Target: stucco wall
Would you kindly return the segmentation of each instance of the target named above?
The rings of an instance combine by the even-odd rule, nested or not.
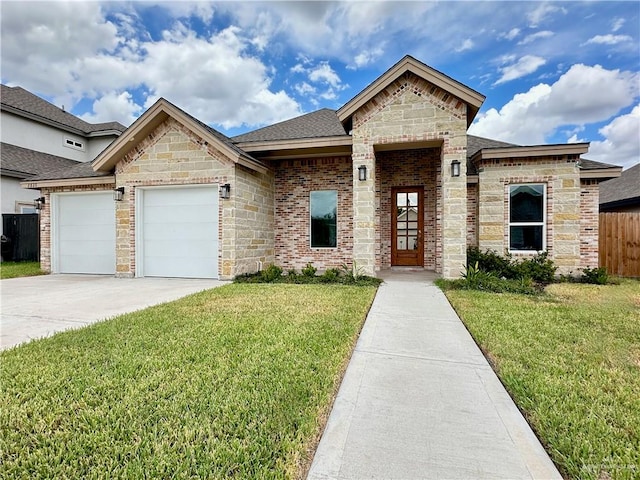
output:
[[[459,277],[460,265],[466,260],[466,214],[467,204],[466,181],[466,104],[448,93],[411,73],[405,73],[353,114],[353,171],[360,165],[366,165],[371,176],[367,182],[359,182],[354,177],[354,256],[369,274],[381,267],[379,254],[381,237],[381,229],[379,213],[380,203],[375,191],[376,173],[376,145],[424,142],[436,142],[442,145],[440,171],[449,173],[451,161],[458,160],[461,165],[461,177],[442,176],[441,197],[442,233],[439,241],[442,247],[442,268],[437,270],[446,278]]]
[[[351,265],[353,258],[353,207],[352,184],[352,163],[350,157],[336,157],[293,160],[283,160],[274,165],[275,173],[275,263],[283,268],[300,270],[309,262],[321,271],[339,267],[343,264]],[[337,190],[338,198],[337,225],[337,248],[310,248],[310,226],[309,197],[312,190]]]
[[[494,250],[501,254],[509,249],[509,185],[521,183],[540,183],[546,185],[546,248],[554,262],[559,268],[557,274],[568,274],[576,271],[582,266],[581,252],[581,185],[575,159],[517,159],[489,160],[479,164],[479,220],[478,245],[481,250]],[[529,257],[534,253],[516,253],[515,257]]]

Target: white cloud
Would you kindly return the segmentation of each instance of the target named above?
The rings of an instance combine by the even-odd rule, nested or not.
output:
[[[316,88],[310,85],[306,82],[302,82],[295,85],[294,88],[300,95],[304,96],[308,95],[312,95],[316,93]]]
[[[552,85],[541,83],[533,87],[527,92],[517,94],[499,110],[493,108],[479,115],[469,130],[473,134],[519,144],[543,144],[547,137],[563,126],[578,126],[605,121],[632,104],[640,94],[639,77],[637,73],[608,70],[600,66],[587,66],[578,64],[573,66]]]
[[[508,40],[512,40],[516,38],[520,33],[520,29],[518,28],[513,28],[509,31],[503,33],[499,35],[499,38],[503,38]]]
[[[503,75],[493,85],[497,85],[523,77],[536,71],[536,70],[547,62],[544,58],[532,55],[525,55],[519,59],[516,63],[503,67],[498,68]]]
[[[613,45],[621,43],[632,42],[633,38],[628,35],[616,35],[608,34],[606,35],[597,35],[589,39],[585,44],[596,44]]]
[[[530,27],[534,28],[548,19],[548,17],[557,12],[565,14],[568,13],[566,9],[550,3],[541,3],[532,11],[527,14],[527,19],[528,17]]]
[[[472,39],[466,38],[463,42],[457,49],[456,47],[456,52],[460,52],[472,49],[474,47],[474,43]]]
[[[606,138],[602,141],[595,141],[591,142],[588,158],[595,160],[622,166],[627,168],[637,164],[640,160],[640,104],[637,104],[629,114],[619,116],[605,126],[600,129],[599,133]]]
[[[527,36],[522,40],[517,44],[519,45],[524,45],[529,44],[539,39],[545,38],[549,38],[555,34],[551,31],[545,30],[546,31],[542,31],[531,34]]]
[[[312,68],[309,74],[309,78],[312,82],[325,83],[330,85],[335,88],[341,88],[341,79],[328,63],[329,62],[321,62],[318,66]]]
[[[92,112],[79,116],[84,120],[91,123],[97,123],[113,121],[117,121],[126,126],[130,125],[142,112],[143,108],[135,103],[129,92],[123,92],[119,94],[116,92],[109,92],[97,100],[93,103]]]
[[[623,18],[617,18],[613,20],[612,29],[613,32],[616,32],[621,29],[625,22],[625,19]]]
[[[356,68],[361,68],[373,63],[384,53],[382,48],[376,48],[370,51],[368,49],[357,54],[354,58],[354,63]]]

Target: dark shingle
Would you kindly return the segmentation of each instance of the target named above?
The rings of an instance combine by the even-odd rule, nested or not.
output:
[[[580,158],[580,169],[584,170],[603,169],[615,167],[614,165],[609,164],[583,158]]]
[[[307,114],[250,132],[233,137],[232,139],[235,143],[269,141],[291,140],[309,138],[316,138],[338,136],[345,136],[347,133],[338,118],[335,110],[327,109],[322,109]]]
[[[59,108],[43,99],[20,87],[10,87],[1,85],[0,104],[4,107],[10,107],[17,110],[58,124],[62,127],[70,128],[80,132],[86,135],[97,132],[115,130],[121,132],[125,131],[126,127],[117,122],[112,122],[93,124],[87,122],[79,118],[74,115]]]
[[[90,162],[77,162],[76,165],[50,173],[39,174],[29,178],[28,180],[32,181],[51,180],[64,179],[79,178],[96,177],[109,176],[113,174],[110,172],[94,171]]]
[[[1,167],[4,173],[21,178],[25,178],[35,175],[56,175],[82,162],[80,162],[49,154],[28,149],[5,143],[0,143],[0,147]]]
[[[640,163],[632,167],[623,171],[620,177],[616,178],[600,183],[599,187],[600,195],[599,201],[600,205],[616,202],[620,202],[629,200],[636,199],[640,202]]]

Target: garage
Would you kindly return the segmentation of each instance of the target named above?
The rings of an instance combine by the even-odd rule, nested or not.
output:
[[[116,266],[116,253],[115,240],[116,236],[115,221],[115,209],[112,192],[102,192],[63,194],[53,194],[52,198],[55,220],[54,244],[53,269],[54,273],[114,274]]]
[[[137,200],[136,233],[136,276],[142,276],[197,278],[218,278],[218,251],[219,247],[218,208],[218,186],[201,186],[144,188],[136,189]]]

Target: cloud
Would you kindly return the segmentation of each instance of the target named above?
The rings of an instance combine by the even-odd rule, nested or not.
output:
[[[501,33],[498,38],[503,38],[508,40],[512,40],[516,38],[520,33],[520,29],[518,28],[512,28],[510,31]]]
[[[578,126],[605,121],[632,104],[640,94],[640,79],[637,73],[605,69],[599,65],[591,66],[575,64],[552,85],[541,83],[533,87],[526,92],[517,94],[499,110],[493,108],[479,115],[468,131],[475,135],[484,136],[518,144],[541,144],[562,126]]]
[[[497,85],[523,77],[536,71],[536,70],[547,62],[544,58],[532,55],[525,55],[519,59],[516,63],[503,67],[498,68],[503,75],[493,84]]]
[[[356,68],[361,68],[373,63],[384,53],[382,48],[376,48],[371,51],[367,50],[359,53],[354,57],[354,63]]]
[[[309,78],[312,82],[325,83],[330,85],[335,88],[339,88],[341,86],[341,82],[340,78],[337,74],[331,67],[328,62],[321,62],[318,66],[312,68],[309,74]]]
[[[632,42],[633,38],[628,35],[616,35],[608,34],[606,35],[597,35],[589,39],[585,44],[596,44],[613,45],[621,43]]]
[[[143,108],[135,103],[132,96],[129,92],[123,92],[118,94],[117,92],[109,92],[94,102],[92,108],[93,113],[85,113],[79,117],[90,123],[97,123],[113,121],[117,121],[126,126],[130,125],[142,112]]]
[[[474,45],[474,43],[472,39],[467,38],[464,41],[457,49],[456,47],[456,52],[460,52],[472,49]]]
[[[637,104],[629,114],[619,116],[605,126],[599,129],[599,133],[604,137],[604,140],[591,142],[588,158],[595,160],[622,166],[627,168],[637,164],[640,160],[640,104]]]
[[[535,28],[548,19],[548,17],[557,12],[565,14],[568,13],[566,9],[550,3],[540,3],[535,9],[527,14],[527,17],[529,21],[529,25],[531,28]]]
[[[519,45],[526,45],[531,43],[539,39],[545,38],[549,38],[555,34],[551,31],[545,30],[546,31],[542,31],[531,34],[527,36],[522,40],[517,44]]]
[[[625,22],[625,19],[623,18],[617,18],[613,20],[612,29],[613,32],[616,32],[621,29]]]

